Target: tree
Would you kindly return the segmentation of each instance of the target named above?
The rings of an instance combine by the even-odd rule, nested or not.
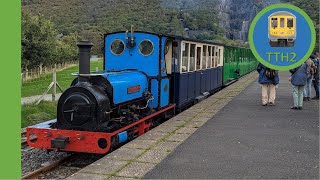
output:
[[[23,13],[22,24],[22,68],[26,69],[44,65],[51,64],[56,58],[58,53],[56,48],[58,44],[57,37],[57,33],[53,26],[53,25],[50,21],[45,19],[42,15],[36,16],[31,16],[28,14]]]
[[[58,34],[57,30],[54,28],[54,24],[50,21],[46,19],[42,15],[34,16],[25,13],[23,14],[22,25],[22,69],[32,69],[38,67],[42,68],[43,65],[49,65],[57,63],[61,63],[78,59],[78,49],[76,45],[77,41],[81,39],[79,35],[76,33],[69,34],[68,36],[63,36],[62,34]]]
[[[62,37],[58,42],[58,50],[57,57],[58,55],[57,63],[61,63],[63,62],[77,60],[78,58],[78,49],[76,45],[77,42],[81,39],[79,35],[76,33],[75,33],[70,34],[70,35]]]

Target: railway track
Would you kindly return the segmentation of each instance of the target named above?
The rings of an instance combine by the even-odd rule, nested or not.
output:
[[[23,179],[36,179],[40,177],[41,175],[45,175],[44,174],[54,170],[62,164],[67,161],[70,160],[73,155],[71,155],[66,157],[65,157],[58,160],[54,161],[47,165],[28,173],[27,173],[20,178]]]
[[[27,140],[26,135],[26,131],[22,130],[21,135],[21,148],[23,149],[27,147]]]
[[[25,173],[21,178],[22,179],[64,179],[68,177],[77,172],[88,165],[91,164],[104,156],[104,155],[85,154],[81,153],[73,153],[66,156],[62,157],[54,161],[52,161],[45,165],[43,165],[39,168]]]

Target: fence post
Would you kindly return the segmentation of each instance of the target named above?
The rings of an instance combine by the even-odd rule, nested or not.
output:
[[[55,101],[56,93],[56,87],[57,83],[56,78],[56,64],[54,65],[53,76],[53,88],[52,97],[52,101]]]
[[[40,74],[39,72],[40,76],[42,73],[43,67],[42,66],[44,65],[40,64],[39,67]]]

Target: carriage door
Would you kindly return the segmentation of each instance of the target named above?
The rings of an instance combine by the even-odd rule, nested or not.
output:
[[[169,95],[169,101],[170,103],[174,103],[174,89],[175,85],[174,80],[175,82],[174,74],[177,70],[178,59],[177,54],[177,42],[173,43],[173,40],[167,39],[165,45],[164,49],[166,65],[167,74],[169,79],[169,88],[170,86]]]

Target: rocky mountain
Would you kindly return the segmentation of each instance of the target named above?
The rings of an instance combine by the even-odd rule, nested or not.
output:
[[[234,39],[232,40],[238,39],[242,40],[245,42],[247,41],[247,37],[249,29],[251,22],[257,13],[263,9],[265,7],[270,5],[271,4],[280,3],[280,0],[224,0],[220,0],[220,3],[219,14],[221,17],[220,26],[222,26],[225,30],[226,36],[230,39]]]

